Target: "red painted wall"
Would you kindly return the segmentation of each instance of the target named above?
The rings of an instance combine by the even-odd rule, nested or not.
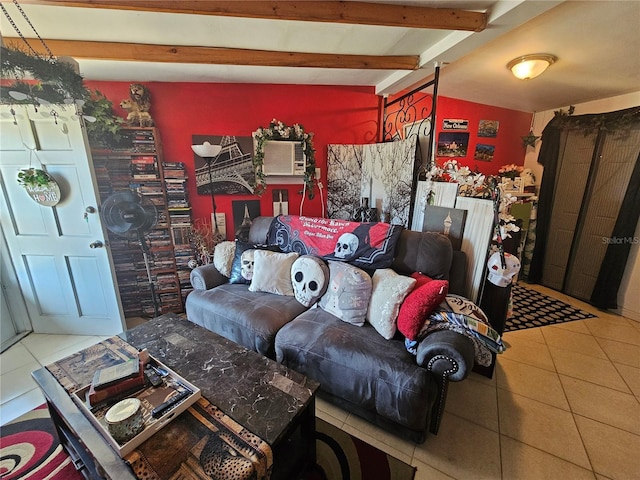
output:
[[[437,164],[442,165],[446,160],[455,159],[462,166],[467,166],[473,170],[478,170],[485,175],[497,175],[500,167],[509,164],[524,165],[525,149],[522,145],[522,136],[526,136],[529,132],[533,114],[528,112],[522,112],[445,97],[438,97],[436,117],[436,142],[443,131],[443,119],[455,119],[468,120],[468,130],[446,130],[446,132],[469,132],[469,143],[466,157],[450,157],[440,156],[436,157]],[[478,137],[478,128],[480,120],[497,120],[499,124],[498,132],[496,138]],[[494,157],[490,162],[473,159],[477,143],[495,146]]]
[[[371,87],[238,84],[149,82],[145,84],[150,91],[152,103],[151,112],[159,132],[163,147],[165,161],[185,162],[189,177],[188,188],[195,218],[209,218],[212,210],[210,196],[197,195],[194,177],[194,156],[190,147],[192,135],[225,135],[248,136],[260,126],[267,126],[274,117],[288,124],[301,123],[307,132],[313,132],[317,166],[321,168],[322,181],[326,184],[327,144],[373,143],[377,140],[379,98]],[[468,156],[460,162],[473,168],[476,162],[483,173],[496,173],[500,165],[508,163],[524,164],[524,153],[519,136],[528,134],[531,114],[441,97],[438,101],[438,124],[445,118],[463,118],[469,120],[470,142]],[[495,140],[496,152],[493,163],[468,161],[474,152],[479,119],[500,120],[500,127],[497,139],[485,139],[487,144]],[[113,102],[116,113],[125,119],[126,113],[118,106],[121,100],[128,97],[129,82],[111,82],[85,81],[89,89],[97,89]],[[226,213],[228,239],[234,236],[231,202],[235,200],[256,199],[250,195],[216,195],[217,211]],[[299,214],[301,184],[275,187],[289,189],[289,213]],[[320,196],[316,192],[316,198],[304,202],[303,215],[320,216],[322,212]],[[266,192],[261,198],[261,214],[273,215],[271,191],[275,186],[269,185]]]

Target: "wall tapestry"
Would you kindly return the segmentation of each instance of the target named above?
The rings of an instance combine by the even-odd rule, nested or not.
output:
[[[201,144],[207,141],[214,145],[222,145],[222,149],[219,155],[213,159],[210,182],[209,171],[206,161],[194,153],[194,159],[197,193],[201,195],[209,195],[212,183],[215,194],[254,194],[255,174],[253,163],[253,137],[210,135],[192,135],[192,144]]]
[[[327,184],[327,209],[329,218],[350,220],[362,203],[362,199],[367,198],[370,206],[378,209],[380,221],[408,226],[416,148],[416,136],[408,139],[392,142],[362,145],[328,145]]]

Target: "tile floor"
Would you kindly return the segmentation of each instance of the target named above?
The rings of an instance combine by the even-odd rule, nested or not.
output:
[[[601,312],[584,303],[540,286],[529,286],[594,314],[598,318],[508,333],[503,337],[511,347],[500,356],[493,379],[474,374],[463,382],[451,384],[444,418],[438,436],[431,436],[421,445],[399,439],[379,430],[361,419],[322,401],[318,402],[317,416],[417,467],[416,480],[466,479],[533,479],[640,479],[640,322]],[[99,341],[101,337],[31,334],[0,355],[0,426],[43,402],[43,398],[29,374],[33,370]]]

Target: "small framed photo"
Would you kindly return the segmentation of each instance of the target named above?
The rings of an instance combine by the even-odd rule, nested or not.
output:
[[[482,137],[493,138],[497,137],[498,130],[499,126],[499,121],[495,120],[480,120],[478,130],[478,137]]]
[[[516,177],[513,179],[506,177],[502,177],[503,192],[505,193],[514,194],[523,193],[524,189],[524,183],[522,177]]]
[[[495,151],[495,145],[482,144],[478,143],[475,148],[474,156],[474,160],[484,161],[487,162],[491,162],[493,159]]]

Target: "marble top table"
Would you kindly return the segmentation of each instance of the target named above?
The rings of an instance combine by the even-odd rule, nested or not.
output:
[[[246,428],[266,441],[274,448],[295,418],[313,399],[319,383],[280,364],[197,325],[174,314],[165,314],[118,335],[128,343],[139,349],[147,348],[150,354],[198,387],[206,399]]]
[[[165,314],[119,335],[126,342],[139,350],[146,348],[151,355],[199,388],[203,397],[245,428],[270,444],[273,455],[272,480],[296,479],[303,470],[315,461],[315,394],[320,384],[290,369],[224,338],[174,314]],[[45,367],[31,374],[45,394],[52,417],[67,450],[90,478],[108,478],[114,480],[133,478],[132,473],[77,407],[56,379]]]

